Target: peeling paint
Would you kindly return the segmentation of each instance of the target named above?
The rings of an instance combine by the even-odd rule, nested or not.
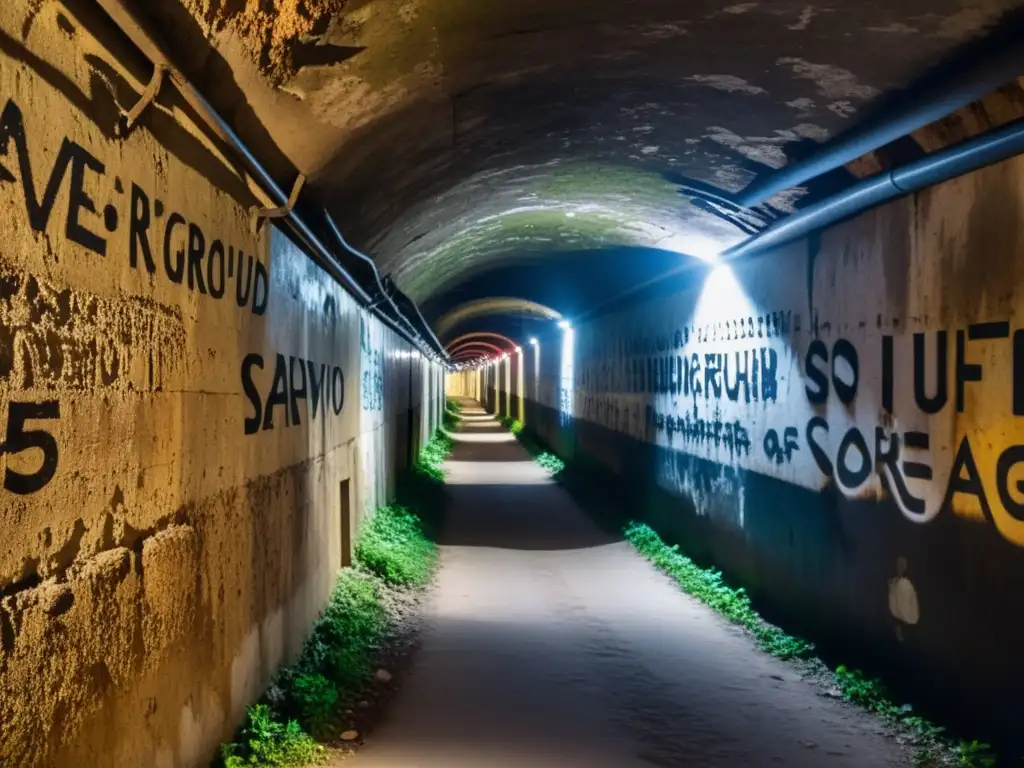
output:
[[[813,99],[802,97],[791,101],[787,101],[786,105],[798,111],[797,117],[801,118],[812,117],[816,104]]]
[[[801,31],[806,30],[817,13],[817,9],[812,6],[807,6],[802,9],[798,21],[792,25],[788,25],[787,29],[794,31]]]
[[[866,29],[871,32],[887,34],[900,34],[904,35],[917,34],[920,30],[917,28],[901,22],[894,22],[881,26],[868,26]]]
[[[765,89],[750,83],[742,78],[730,75],[721,74],[715,75],[705,75],[700,74],[692,76],[688,79],[711,87],[721,91],[746,93],[751,95],[768,94]]]
[[[798,57],[783,57],[776,60],[778,66],[789,68],[797,77],[812,81],[826,98],[835,100],[846,99],[868,100],[878,95],[879,91],[872,86],[860,83],[855,75],[847,70],[832,65],[812,63]]]
[[[745,157],[774,169],[779,169],[786,164],[787,158],[780,145],[793,141],[796,136],[754,137],[742,137],[722,127],[711,127],[705,137],[717,143],[735,150]]]
[[[850,101],[844,100],[840,100],[826,105],[826,108],[832,112],[843,118],[848,118],[856,114],[857,110],[855,106]]]
[[[743,3],[727,6],[722,9],[722,12],[731,15],[741,15],[750,11],[758,7],[759,3],[753,2]]]

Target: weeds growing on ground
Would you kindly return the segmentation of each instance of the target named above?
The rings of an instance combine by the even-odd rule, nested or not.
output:
[[[422,521],[404,507],[392,505],[378,509],[372,518],[367,521],[356,544],[355,555],[360,565],[390,583],[423,586],[429,579],[436,551],[435,545],[424,536]]]
[[[460,404],[452,398],[447,399],[442,423],[445,430],[451,432],[456,429],[461,418],[462,409]]]
[[[752,634],[762,649],[781,659],[806,659],[814,656],[814,644],[791,635],[764,621],[754,608],[745,590],[728,586],[719,570],[699,566],[679,551],[678,546],[666,544],[655,530],[643,523],[630,521],[623,527],[623,534],[643,556],[676,581],[682,589]],[[915,765],[925,768],[953,766],[960,768],[994,768],[998,763],[990,744],[976,741],[954,741],[944,736],[944,729],[923,717],[914,714],[910,705],[897,705],[880,680],[866,677],[862,672],[840,665],[834,671],[834,682],[844,699],[874,712],[887,722],[898,725],[913,733],[915,740]],[[518,438],[536,461],[557,476],[565,469],[565,464],[557,456],[545,451],[525,433],[519,433]]]
[[[565,463],[555,454],[545,450],[525,431],[525,426],[521,421],[504,418],[498,420],[511,431],[536,462],[555,476],[559,475],[565,468]]]
[[[725,583],[720,572],[699,567],[689,558],[679,552],[677,546],[668,546],[652,528],[645,524],[632,522],[626,526],[624,534],[637,550],[674,579],[684,591],[696,597],[729,619],[750,631],[763,649],[780,658],[805,658],[813,652],[813,645],[792,636],[766,623],[753,608],[749,597],[743,588],[733,588]]]
[[[506,416],[498,417],[499,423],[510,431],[514,435],[518,435],[524,430],[524,425],[522,421],[518,419],[513,419]]]
[[[543,452],[535,456],[536,462],[554,475],[561,473],[565,467],[564,462],[557,456],[549,452]]]
[[[388,618],[381,597],[381,583],[397,586],[422,587],[429,579],[436,557],[436,546],[428,539],[420,513],[429,514],[437,503],[436,492],[443,482],[442,464],[451,446],[451,439],[440,430],[424,448],[413,471],[400,482],[402,496],[424,506],[414,510],[396,503],[379,509],[364,524],[355,544],[355,567],[342,569],[326,607],[303,646],[299,659],[279,672],[259,703],[249,707],[236,741],[221,746],[220,759],[224,768],[298,768],[320,762],[325,752],[312,736],[325,733],[336,720],[341,706],[348,705],[371,677],[373,657],[388,630]]]
[[[222,746],[221,755],[225,768],[243,768],[269,766],[284,768],[298,768],[320,762],[323,756],[323,750],[294,720],[284,723],[276,720],[268,705],[258,704],[248,708],[245,721],[237,742]]]
[[[678,546],[666,544],[656,532],[645,523],[629,522],[624,529],[625,536],[641,554],[678,582],[683,590],[696,597],[727,618],[748,630],[764,650],[781,659],[806,658],[813,656],[814,645],[788,634],[764,621],[754,609],[744,589],[727,586],[718,570],[700,567],[679,551]],[[915,714],[910,706],[896,704],[880,680],[866,677],[862,672],[840,665],[834,670],[834,681],[844,699],[874,712],[887,722],[901,725],[913,732],[916,742],[915,763],[920,766],[940,766],[955,765],[964,768],[991,768],[997,764],[990,745],[976,741],[955,743],[944,738],[942,728]]]
[[[452,438],[442,431],[438,431],[424,447],[421,452],[416,470],[436,481],[443,482],[444,478],[443,464],[447,456],[451,451],[453,444]]]

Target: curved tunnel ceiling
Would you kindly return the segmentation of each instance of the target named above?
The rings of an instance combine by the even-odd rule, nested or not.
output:
[[[551,307],[526,299],[510,297],[499,297],[497,298],[481,298],[459,304],[438,318],[434,324],[437,335],[442,339],[467,322],[475,318],[500,316],[527,317],[548,320],[558,320],[563,316]]]
[[[455,355],[461,352],[472,350],[478,351],[485,350],[498,354],[502,354],[506,350],[496,345],[485,342],[468,342],[450,350],[450,355]]]
[[[501,356],[505,351],[493,345],[484,343],[467,344],[449,353],[452,360],[457,361],[470,357],[494,357]]]
[[[600,4],[587,0],[524,0],[514,3],[452,0],[274,0],[272,12],[255,3],[180,2],[139,4],[172,45],[182,67],[279,178],[292,178],[296,168],[310,176],[312,191],[330,207],[344,232],[418,303],[433,303],[433,319],[470,297],[458,286],[510,266],[553,263],[553,255],[656,252],[661,259],[700,255],[728,246],[836,181],[827,179],[776,195],[768,207],[736,213],[727,198],[849,128],[930,73],[977,47],[993,27],[1017,25],[1024,0],[906,0],[896,3],[844,0],[823,5],[782,0],[743,2],[652,0]]]
[[[489,331],[476,331],[462,334],[444,344],[446,350],[451,352],[457,349],[461,344],[473,341],[481,341],[485,339],[497,339],[507,344],[506,350],[512,350],[516,348],[517,344],[510,338],[502,334]]]

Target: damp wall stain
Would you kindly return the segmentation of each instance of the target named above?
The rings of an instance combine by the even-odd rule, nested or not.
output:
[[[197,163],[198,138],[177,124],[159,97],[128,136],[115,136],[116,107],[128,108],[144,83],[126,89],[125,51],[111,50],[66,7],[17,1],[0,6],[0,209],[5,223],[0,253],[0,649],[0,764],[25,766],[148,765],[183,767],[206,765],[280,664],[293,657],[325,601],[342,558],[341,508],[353,508],[353,529],[394,486],[395,476],[439,424],[443,401],[440,371],[370,316],[271,225],[253,235],[243,184],[211,154]]]
[[[1023,159],[1017,157],[894,202],[822,232],[816,243],[796,242],[759,258],[709,270],[701,285],[637,302],[575,325],[570,335],[539,337],[539,345],[524,351],[525,379],[505,375],[506,362],[460,377],[458,390],[478,392],[491,405],[525,400],[524,413],[514,413],[570,463],[616,480],[632,513],[656,524],[699,560],[718,566],[776,614],[874,672],[887,672],[924,701],[949,708],[971,730],[1019,752],[1021,704],[1003,681],[1024,675],[1016,640],[1016,619],[1005,611],[1005,596],[1024,575],[1024,320],[1019,309],[1024,288]]]

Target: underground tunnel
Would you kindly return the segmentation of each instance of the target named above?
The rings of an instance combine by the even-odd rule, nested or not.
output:
[[[5,215],[0,271],[0,766],[341,765],[399,768],[473,766],[1014,766],[1024,752],[1015,586],[1024,576],[1024,322],[1015,316],[1024,280],[1024,8],[1018,0],[670,2],[398,0],[8,0],[0,10],[0,186]]]

